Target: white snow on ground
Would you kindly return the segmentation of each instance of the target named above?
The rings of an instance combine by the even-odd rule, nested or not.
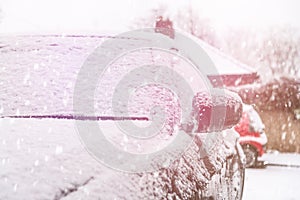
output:
[[[263,155],[261,158],[261,160],[264,160],[271,164],[273,163],[276,164],[295,165],[299,165],[300,167],[300,155],[295,153],[279,153],[278,151],[274,151]]]
[[[246,200],[262,199],[263,200],[293,200],[300,199],[300,168],[267,166],[265,169],[246,169],[246,174],[243,199]],[[300,165],[300,154],[294,154],[280,153],[269,153],[264,155],[263,159],[273,164],[281,164],[296,165]]]

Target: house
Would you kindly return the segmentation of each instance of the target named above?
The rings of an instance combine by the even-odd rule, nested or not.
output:
[[[208,77],[214,87],[225,87],[238,93],[242,99],[244,103],[254,105],[265,125],[265,131],[269,138],[267,148],[287,152],[300,152],[300,139],[299,135],[300,125],[300,79],[283,77],[266,83],[259,81],[259,76],[255,69],[248,66],[226,55],[220,51],[200,40],[200,44],[210,57],[214,63],[219,73],[220,74],[209,74]]]
[[[208,74],[208,78],[214,87],[232,87],[244,85],[251,84],[258,80],[259,76],[255,68],[250,67],[240,62],[229,56],[212,46],[206,43],[199,39],[199,43],[211,59],[215,65],[216,69],[218,70],[219,74]]]

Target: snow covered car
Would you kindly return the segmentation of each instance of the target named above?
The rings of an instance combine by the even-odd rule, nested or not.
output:
[[[264,125],[260,117],[253,107],[254,106],[244,104],[243,109],[243,115],[241,121],[235,126],[235,130],[240,134],[240,137],[239,141],[241,145],[246,156],[246,167],[255,167],[258,163],[258,157],[261,157],[264,153],[265,147],[267,143],[267,137],[264,131],[265,126]]]
[[[231,129],[239,120],[242,114],[241,101],[234,93],[226,93],[213,98],[203,93],[198,93],[195,97],[193,103],[193,114],[188,124],[181,123],[181,128],[190,136],[195,138],[186,150],[170,165],[153,172],[128,173],[114,168],[97,161],[86,149],[78,135],[78,128],[74,125],[79,121],[87,126],[96,121],[111,140],[116,142],[124,151],[132,147],[138,151],[153,147],[157,144],[152,142],[143,145],[143,141],[129,140],[117,128],[114,121],[119,121],[123,118],[118,116],[102,118],[76,116],[73,110],[73,90],[81,65],[105,37],[73,36],[36,36],[1,36],[0,59],[4,65],[0,79],[2,91],[0,95],[1,102],[0,137],[0,158],[3,162],[0,166],[0,199],[136,199],[203,199],[207,198],[222,199],[241,199],[243,190],[244,174],[243,154],[235,131]],[[127,70],[133,60],[139,57],[133,57],[126,60],[127,64],[121,67],[110,68],[108,75],[104,77],[96,94],[100,95],[99,99],[95,94],[96,102],[94,108],[99,116],[109,116],[113,114],[110,103],[114,85],[119,81],[122,74],[119,70]],[[177,107],[170,103],[166,91],[154,86],[143,88],[142,92],[150,92],[149,101],[158,99],[158,103],[165,103],[167,118],[172,120]],[[146,100],[142,99],[133,103],[133,111],[138,114],[143,109],[137,105],[145,106]],[[226,110],[226,118],[215,118],[217,113]],[[176,134],[168,134],[162,141],[172,141]],[[87,102],[86,91],[82,91],[81,96],[83,102]],[[114,153],[106,155],[118,158]],[[166,125],[166,130],[174,128]],[[94,138],[87,133],[86,138]]]

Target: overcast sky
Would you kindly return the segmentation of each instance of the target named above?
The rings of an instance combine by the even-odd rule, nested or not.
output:
[[[288,24],[294,26],[300,27],[300,11],[299,13],[300,3],[296,0],[247,0],[249,1],[241,0],[198,0],[200,1],[192,0],[106,0],[84,0],[80,1],[72,0],[0,0],[0,7],[2,11],[2,19],[0,23],[0,33],[4,34],[9,33],[58,33],[56,34],[65,33],[90,32],[94,33],[107,32],[120,32],[128,30],[128,27],[132,21],[144,15],[151,9],[156,7],[160,4],[164,4],[168,7],[170,15],[174,14],[181,8],[190,4],[197,10],[213,20],[220,26],[248,26],[263,27],[271,25]]]

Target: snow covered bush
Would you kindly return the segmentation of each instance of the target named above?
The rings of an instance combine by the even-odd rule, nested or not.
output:
[[[266,127],[265,131],[268,136],[269,141],[267,145],[268,149],[275,149],[280,151],[289,152],[300,152],[300,139],[299,135],[300,131],[300,120],[295,117],[294,111],[300,109],[300,81],[296,79],[282,77],[282,78],[274,80],[265,84],[260,84],[242,87],[239,89],[239,93],[244,102],[248,104],[255,104],[256,108],[260,115]]]

